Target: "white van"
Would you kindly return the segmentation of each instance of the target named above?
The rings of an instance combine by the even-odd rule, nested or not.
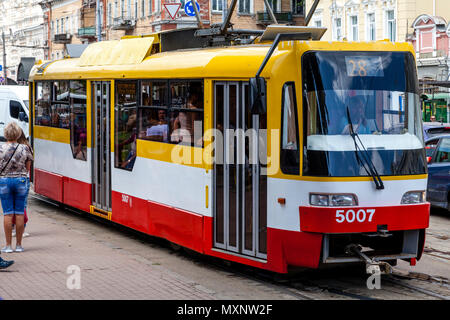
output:
[[[20,86],[0,85],[0,141],[5,141],[3,131],[6,124],[12,121],[16,121],[22,129],[27,139],[29,135],[29,111],[27,103],[29,98],[28,97],[28,86]]]

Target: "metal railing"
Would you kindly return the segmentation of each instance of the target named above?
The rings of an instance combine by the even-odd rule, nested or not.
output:
[[[80,28],[78,30],[78,37],[89,37],[96,36],[96,27],[94,26],[90,26],[92,27],[88,27]]]
[[[134,28],[136,22],[134,18],[130,17],[119,17],[113,19],[112,29],[121,30],[125,30]]]

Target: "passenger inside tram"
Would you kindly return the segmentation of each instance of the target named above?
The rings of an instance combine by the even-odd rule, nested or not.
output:
[[[189,144],[193,141],[194,135],[194,122],[197,120],[201,120],[200,114],[194,112],[184,111],[179,111],[178,115],[175,119],[173,123],[173,132],[171,136],[172,142],[181,142]],[[196,92],[191,92],[187,100],[186,107],[188,109],[199,109],[199,98]]]
[[[151,110],[148,114],[147,123],[147,127],[145,131],[141,132],[140,136],[145,139],[156,141],[168,142],[168,131],[169,131],[167,119],[167,115],[166,110],[162,109],[156,110]]]

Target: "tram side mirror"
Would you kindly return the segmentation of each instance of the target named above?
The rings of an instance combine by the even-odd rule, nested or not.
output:
[[[250,110],[251,114],[265,114],[267,109],[266,96],[266,86],[265,79],[260,77],[250,78]]]
[[[19,117],[18,117],[20,121],[24,122],[28,122],[29,120],[28,121],[28,116],[24,113],[26,112],[21,111],[20,113],[19,111]]]

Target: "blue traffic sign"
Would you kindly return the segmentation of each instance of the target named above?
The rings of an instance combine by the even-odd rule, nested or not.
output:
[[[195,12],[192,1],[187,1],[184,8],[185,13],[189,16],[195,16]],[[200,6],[196,1],[197,8],[200,13]]]
[[[0,71],[2,71],[2,65],[0,65]]]

